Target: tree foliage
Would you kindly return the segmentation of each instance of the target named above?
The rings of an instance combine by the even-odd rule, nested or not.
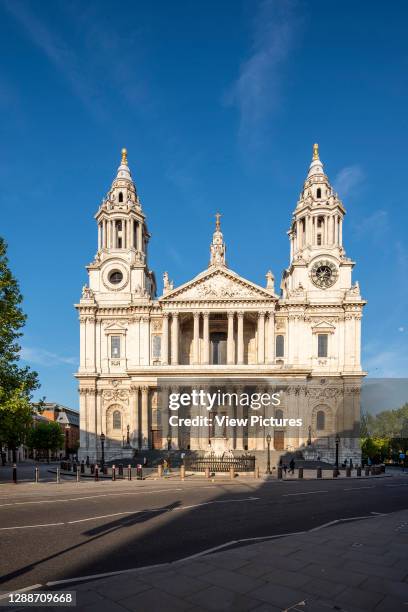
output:
[[[398,409],[383,411],[375,415],[369,414],[362,415],[361,422],[361,447],[363,456],[377,462],[388,460],[399,461],[399,454],[408,452],[408,403],[406,403]]]
[[[28,436],[27,442],[29,447],[41,451],[56,451],[64,446],[65,437],[58,423],[51,421],[46,423],[42,422],[37,423],[31,430]]]
[[[22,297],[17,281],[11,272],[6,254],[7,246],[4,240],[0,236],[0,445],[5,444],[14,451],[24,440],[31,420],[32,412],[29,402],[32,391],[39,387],[37,374],[28,367],[22,367],[19,363],[21,348],[18,341],[22,334],[22,329],[26,321],[26,317],[21,308]]]

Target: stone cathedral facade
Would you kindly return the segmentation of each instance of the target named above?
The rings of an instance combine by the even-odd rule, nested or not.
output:
[[[266,434],[272,434],[271,448],[277,455],[298,450],[306,457],[334,460],[336,437],[341,459],[361,460],[358,438],[361,384],[364,374],[360,360],[362,310],[365,304],[357,282],[352,281],[353,261],[346,255],[343,245],[344,206],[328,181],[315,144],[311,164],[292,217],[289,231],[290,255],[288,267],[284,270],[278,292],[272,272],[268,270],[264,288],[244,278],[227,266],[226,248],[218,214],[211,243],[209,266],[191,280],[176,287],[165,272],[162,291],[158,297],[155,274],[148,266],[148,244],[151,236],[124,149],[116,177],[95,216],[98,234],[98,248],[94,261],[87,266],[89,280],[77,305],[80,327],[80,366],[76,375],[79,385],[81,442],[80,455],[97,461],[101,456],[100,435],[105,434],[105,459],[127,458],[144,449],[209,451],[217,438],[217,446],[234,453],[261,453],[266,447]],[[282,426],[270,431],[248,427],[226,428],[222,431],[200,426],[185,432],[169,425],[168,394],[181,385],[214,386],[226,380],[236,392],[250,386],[259,389],[274,388],[278,383],[283,390],[283,400],[275,416],[302,417],[303,426],[295,430]],[[206,406],[194,408],[196,414],[205,412]]]

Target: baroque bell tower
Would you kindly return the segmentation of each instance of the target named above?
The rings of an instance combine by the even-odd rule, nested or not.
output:
[[[111,301],[113,296],[117,299],[136,301],[153,299],[156,292],[156,284],[154,274],[148,269],[147,254],[148,244],[150,237],[139,197],[128,164],[126,149],[122,149],[121,161],[110,189],[100,206],[95,216],[98,227],[98,248],[94,261],[88,266],[90,290],[98,296],[98,300],[106,300]]]

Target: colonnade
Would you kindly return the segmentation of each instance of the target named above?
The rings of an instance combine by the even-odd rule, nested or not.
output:
[[[245,310],[228,310],[227,315],[227,365],[244,365],[244,328]],[[180,363],[179,337],[180,333],[179,312],[163,312],[161,356],[161,364],[166,365],[176,365]],[[257,364],[274,363],[275,353],[274,311],[255,311],[257,318],[257,356],[256,360]],[[208,365],[211,363],[210,348],[210,325],[211,311],[193,311],[193,350],[192,363]],[[200,336],[200,323],[202,319],[202,338]],[[202,351],[200,344],[200,340],[202,340]]]

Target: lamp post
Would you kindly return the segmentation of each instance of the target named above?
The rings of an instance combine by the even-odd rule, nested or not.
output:
[[[105,456],[104,452],[105,436],[105,435],[103,432],[100,434],[101,450],[101,468],[102,474],[104,471]]]
[[[168,435],[167,438],[167,450],[170,451],[171,449],[171,440],[172,440],[170,435]]]
[[[127,428],[127,446],[130,446],[130,426],[128,423]]]
[[[336,453],[335,466],[338,473],[339,470],[339,448],[340,438],[338,434],[337,433],[335,441],[336,447]]]
[[[267,465],[266,474],[271,474],[270,457],[270,450],[271,436],[269,433],[266,437],[267,445]]]
[[[68,459],[69,441],[69,434],[70,426],[68,422],[65,426],[65,451],[66,459]]]

